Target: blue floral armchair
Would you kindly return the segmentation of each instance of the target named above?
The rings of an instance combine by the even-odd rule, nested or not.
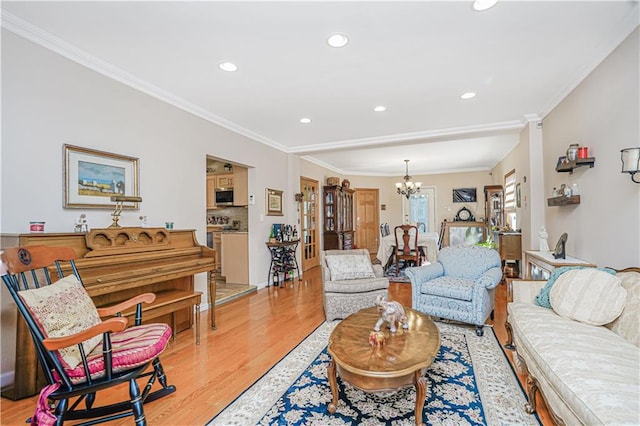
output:
[[[495,288],[502,279],[501,260],[497,251],[485,247],[460,245],[443,248],[438,254],[438,259],[437,263],[406,269],[406,275],[410,278],[412,287],[412,308],[432,316],[476,325],[476,332],[479,336],[483,336],[483,326],[488,316],[493,313]]]

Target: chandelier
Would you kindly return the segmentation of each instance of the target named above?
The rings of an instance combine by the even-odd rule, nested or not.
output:
[[[412,182],[411,177],[408,172],[408,164],[409,160],[405,160],[406,170],[404,178],[404,182],[400,182],[395,184],[397,189],[397,193],[404,196],[409,200],[410,196],[420,191],[420,188],[422,184],[421,182]]]

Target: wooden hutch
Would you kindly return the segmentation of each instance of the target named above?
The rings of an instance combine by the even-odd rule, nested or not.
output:
[[[335,249],[346,250],[353,248],[354,225],[353,216],[353,195],[354,191],[343,186],[323,186],[323,193],[324,206],[323,213],[323,231],[324,249],[327,250]]]

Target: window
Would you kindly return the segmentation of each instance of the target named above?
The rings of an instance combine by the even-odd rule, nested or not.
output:
[[[408,200],[403,196],[403,213],[404,219],[403,223],[424,223],[426,228],[426,232],[436,232],[435,223],[435,188],[431,187],[422,187],[419,193],[411,195]]]
[[[504,206],[505,220],[512,230],[517,230],[516,196],[516,176],[515,169],[505,174],[504,189]]]

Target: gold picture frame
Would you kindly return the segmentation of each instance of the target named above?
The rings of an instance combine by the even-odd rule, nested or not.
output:
[[[63,208],[95,208],[114,209],[114,204],[111,200],[111,196],[120,195],[139,197],[139,162],[138,158],[65,144],[63,146],[64,191]],[[138,209],[138,202],[126,202],[121,206],[126,209]]]
[[[266,216],[283,216],[283,191],[266,188]]]

